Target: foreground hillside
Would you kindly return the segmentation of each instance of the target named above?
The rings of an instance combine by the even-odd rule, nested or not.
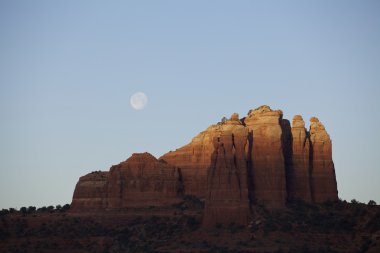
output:
[[[97,253],[110,252],[293,252],[380,252],[380,207],[375,205],[367,205],[354,202],[350,203],[340,201],[333,203],[319,204],[289,203],[286,208],[280,211],[270,211],[262,206],[255,206],[252,211],[254,215],[248,226],[237,225],[233,223],[226,225],[217,224],[209,229],[201,226],[204,203],[194,197],[186,196],[181,203],[168,206],[126,209],[122,212],[86,213],[74,213],[70,210],[45,210],[7,213],[2,211],[0,226],[0,252],[65,252],[76,253],[93,252]]]

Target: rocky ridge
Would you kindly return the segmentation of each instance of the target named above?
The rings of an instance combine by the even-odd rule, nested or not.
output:
[[[148,153],[134,154],[126,161],[111,167],[110,172],[95,172],[80,178],[73,195],[72,210],[78,212],[106,210],[121,210],[125,208],[167,205],[179,202],[183,195],[192,195],[206,201],[203,217],[203,226],[234,223],[246,225],[252,216],[250,208],[258,204],[274,209],[284,208],[288,201],[297,200],[318,203],[338,200],[338,196],[334,165],[332,159],[332,142],[322,123],[315,117],[311,118],[310,131],[306,130],[304,121],[300,115],[294,116],[292,124],[284,118],[281,110],[273,110],[268,106],[262,106],[249,112],[245,118],[239,119],[238,114],[233,114],[229,120],[225,120],[209,127],[198,135],[188,144],[157,159]]]

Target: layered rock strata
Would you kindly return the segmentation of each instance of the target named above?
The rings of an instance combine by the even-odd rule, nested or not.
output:
[[[183,188],[180,170],[177,168],[162,161],[158,161],[155,157],[148,153],[134,154],[127,160],[117,165],[112,166],[109,172],[94,172],[80,178],[75,190],[72,203],[72,210],[76,211],[80,210],[91,211],[95,211],[100,209],[115,210],[131,207],[140,207],[168,205],[180,202]]]
[[[159,159],[163,160],[180,168],[183,178],[184,190],[187,195],[193,195],[203,199],[206,197],[207,185],[207,173],[211,163],[212,154],[214,153],[215,149],[213,141],[217,134],[216,127],[212,125],[192,139],[191,143],[180,148],[173,152],[168,152]]]
[[[241,224],[247,224],[250,215],[248,193],[246,159],[245,148],[248,144],[247,138],[249,134],[247,130],[234,114],[230,119],[222,125],[218,125],[213,128],[214,136],[213,141],[214,151],[211,157],[211,163],[208,169],[207,178],[207,186],[204,217],[204,226],[212,226],[216,224],[228,224],[232,223]]]
[[[322,123],[316,118],[311,118],[310,132],[306,130],[302,117],[298,115],[294,116],[292,124],[284,118],[281,110],[273,110],[268,106],[263,106],[251,111],[241,120],[237,114],[233,114],[229,120],[224,119],[217,124],[212,125],[198,135],[188,144],[176,150],[165,154],[158,160],[148,153],[134,155],[126,161],[111,167],[110,172],[102,172],[92,173],[80,178],[75,190],[72,205],[73,210],[116,210],[131,207],[142,207],[164,205],[179,202],[182,195],[192,195],[205,200],[205,210],[203,224],[207,226],[235,223],[246,224],[251,214],[250,207],[259,203],[269,208],[284,208],[287,201],[296,200],[319,203],[338,200],[338,196],[334,165],[332,159],[332,142]]]
[[[75,211],[88,210],[104,210],[107,206],[107,196],[108,176],[108,172],[95,171],[88,174],[84,176],[80,177],[79,181],[76,185],[71,206],[71,210]]]

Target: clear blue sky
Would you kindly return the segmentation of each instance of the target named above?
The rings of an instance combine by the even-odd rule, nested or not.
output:
[[[0,3],[0,208],[51,205],[70,203],[75,185],[79,177],[94,170],[108,170],[110,166],[126,159],[134,152],[148,151],[157,156],[186,144],[197,134],[209,125],[234,112],[244,115],[252,108],[265,104],[284,111],[285,118],[292,119],[293,115],[300,114],[307,120],[316,115],[325,125],[333,141],[333,153],[340,197],[349,200],[355,198],[366,203],[370,199],[380,202],[380,174],[379,161],[380,129],[380,1],[375,1],[118,1],[5,1]],[[129,104],[130,95],[138,91],[146,92],[150,100],[143,111],[134,111]]]

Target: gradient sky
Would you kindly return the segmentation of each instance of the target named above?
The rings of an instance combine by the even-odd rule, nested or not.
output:
[[[143,1],[0,1],[0,208],[52,205],[70,203],[75,185],[80,176],[95,170],[108,170],[110,166],[126,159],[133,153],[147,151],[158,157],[185,144],[209,125],[237,111],[242,118],[251,109],[264,104],[284,111],[284,117],[290,119],[296,114],[302,114],[307,124],[310,116],[316,116],[323,122],[333,141],[333,154],[340,198],[348,200],[355,198],[364,203],[371,199],[380,203],[380,172],[379,168],[380,146],[380,1]],[[132,110],[129,103],[130,96],[137,91],[144,91],[150,97],[147,107],[141,111]]]

